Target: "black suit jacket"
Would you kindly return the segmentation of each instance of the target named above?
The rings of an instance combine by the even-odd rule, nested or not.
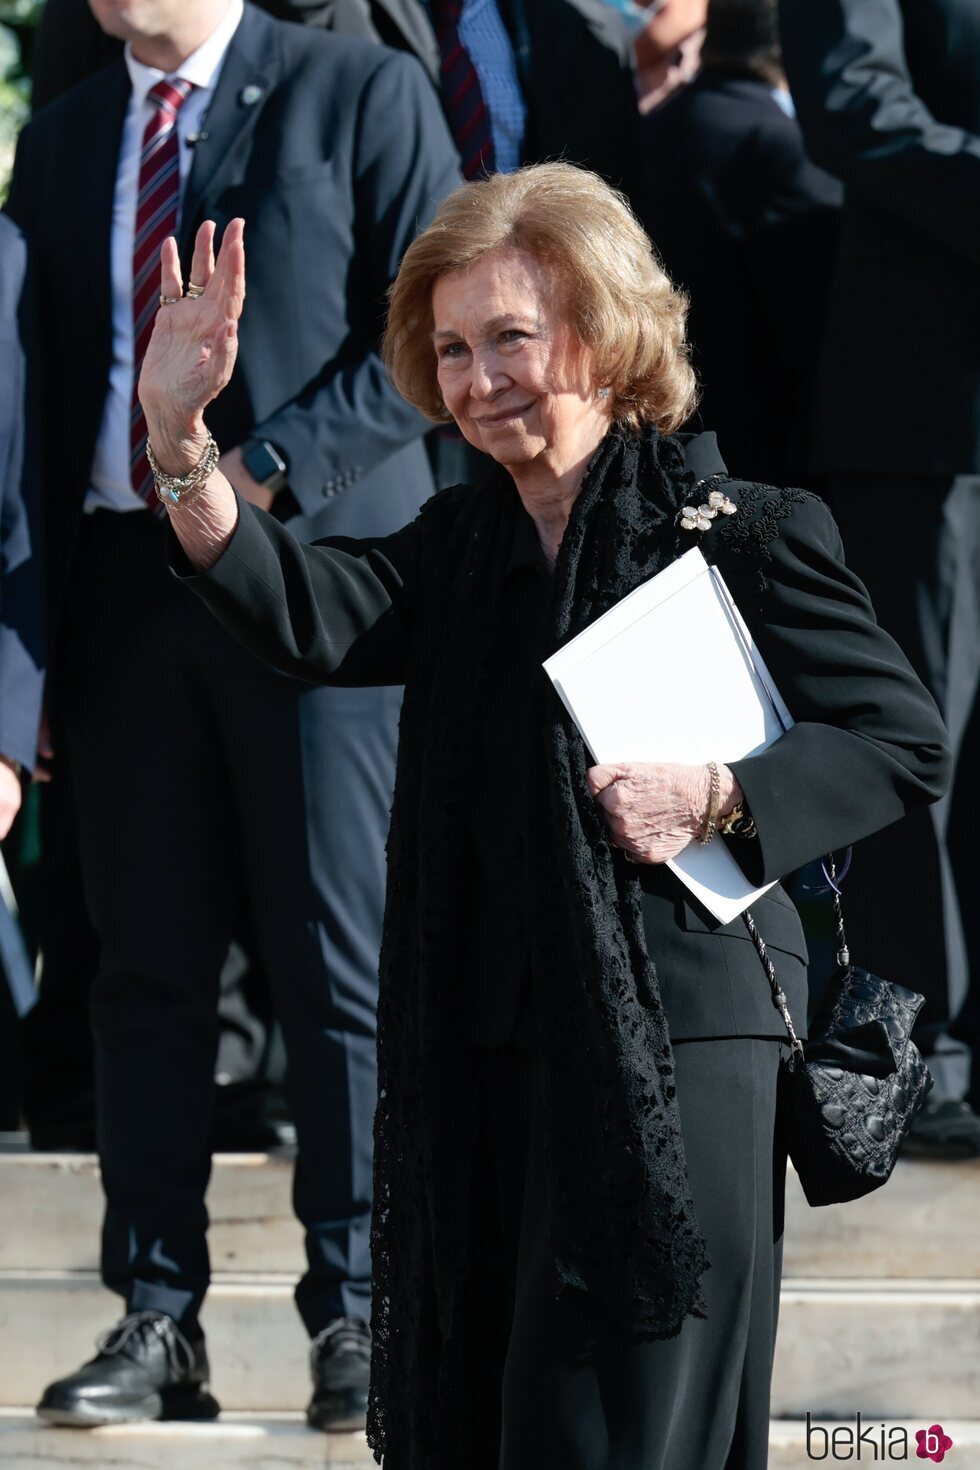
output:
[[[690,293],[689,337],[702,392],[700,416],[715,432],[732,473],[772,484],[799,484],[806,468],[815,367],[825,324],[842,192],[839,182],[808,160],[799,124],[779,106],[768,83],[733,71],[706,66],[692,83],[641,121],[644,175],[640,213],[672,277]]]
[[[816,161],[845,181],[846,189],[838,271],[821,370],[814,466],[822,471],[945,476],[980,472],[980,70],[980,6],[966,0],[782,0],[780,16],[785,62],[809,149]]]
[[[33,377],[34,345],[33,298],[27,274],[27,251],[23,238],[11,222],[0,215],[0,753],[32,772],[35,762],[43,683],[43,615],[36,447],[36,397]]]
[[[940,796],[948,774],[945,735],[936,707],[893,640],[877,625],[864,588],[845,566],[837,528],[822,502],[809,498],[780,523],[761,603],[742,610],[797,724],[765,753],[733,764],[759,828],[759,841],[733,841],[732,849],[756,884],[774,882],[831,848],[844,846],[901,817],[910,806]],[[403,682],[414,602],[425,594],[416,574],[420,530],[416,521],[389,538],[301,545],[271,518],[241,503],[237,532],[216,565],[205,575],[193,575],[172,537],[173,564],[232,634],[259,656],[286,673],[317,682],[348,684]],[[720,926],[662,865],[642,868],[644,920],[673,1037],[785,1034],[757,955],[742,921]],[[806,1034],[806,949],[799,917],[784,891],[777,887],[755,907],[758,927],[772,954],[800,1036]],[[712,435],[701,435],[687,445],[688,462],[698,477],[724,469]]]
[[[239,357],[232,382],[205,416],[221,448],[232,448],[250,434],[277,443],[289,462],[289,486],[300,508],[294,528],[305,539],[333,533],[372,535],[401,524],[431,492],[432,481],[421,437],[430,425],[392,389],[377,354],[386,291],[407,246],[458,180],[456,154],[430,86],[416,60],[371,43],[281,23],[248,5],[229,49],[207,117],[207,141],[197,147],[184,193],[179,238],[186,279],[194,233],[203,218],[215,218],[219,232],[234,215],[245,216],[250,290],[241,324]],[[45,107],[21,134],[9,206],[29,238],[37,265],[47,417],[45,475],[53,599],[64,584],[102,416],[111,358],[110,225],[119,141],[130,89],[122,60]]]

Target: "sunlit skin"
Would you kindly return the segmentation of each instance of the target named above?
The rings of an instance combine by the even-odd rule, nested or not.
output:
[[[535,257],[521,250],[504,250],[485,257],[466,271],[438,279],[432,298],[438,382],[446,406],[466,440],[507,467],[536,526],[546,555],[552,563],[587,463],[610,428],[608,401],[599,396],[590,355],[556,307],[555,279]]]
[[[168,73],[175,71],[216,29],[227,12],[229,0],[89,0],[91,10],[102,30],[112,36],[129,43],[136,59],[143,64]]]
[[[609,427],[609,402],[593,379],[591,357],[552,302],[552,278],[536,260],[517,250],[492,255],[465,273],[441,278],[433,292],[434,338],[439,383],[446,405],[467,440],[506,466],[536,527],[546,555],[552,565],[588,462]],[[237,353],[237,323],[246,298],[243,220],[228,225],[216,262],[213,255],[214,225],[209,221],[198,230],[190,278],[207,289],[198,301],[185,297],[160,311],[141,374],[140,394],[152,443],[165,472],[184,475],[199,461],[207,440],[202,411],[229,381]],[[708,803],[709,780],[704,767],[661,763],[625,763],[593,767],[588,774],[590,789],[602,807],[612,841],[638,862],[662,863],[679,854],[700,829]],[[219,470],[191,505],[171,512],[171,523],[191,561],[201,569],[213,565],[232,537],[239,513],[227,477]],[[180,299],[184,285],[176,245],[171,238],[162,250],[162,292]],[[721,766],[721,812],[728,812],[742,796],[731,771]]]

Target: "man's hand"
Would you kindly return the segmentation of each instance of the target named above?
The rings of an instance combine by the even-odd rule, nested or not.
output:
[[[669,763],[628,763],[592,767],[588,773],[589,789],[603,809],[613,843],[639,863],[664,863],[677,856],[702,831],[710,800],[710,776],[706,766],[692,766]],[[742,797],[741,789],[728,767],[719,765],[720,791],[720,815],[727,815]]]
[[[0,754],[0,840],[6,838],[20,809],[22,797],[21,780],[16,768],[16,763],[7,757]]]
[[[267,511],[271,508],[275,493],[253,478],[243,462],[241,447],[236,447],[220,455],[220,469],[236,491],[245,499],[255,506]]]

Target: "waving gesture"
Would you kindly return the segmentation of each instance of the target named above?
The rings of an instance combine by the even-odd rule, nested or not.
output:
[[[139,395],[147,421],[150,440],[158,458],[172,474],[180,474],[199,460],[205,435],[202,412],[229,382],[237,355],[237,326],[245,296],[243,219],[234,219],[227,225],[216,261],[213,252],[215,225],[211,220],[203,223],[197,233],[187,292],[185,297],[176,242],[171,236],[161,248],[161,304],[140,374]]]

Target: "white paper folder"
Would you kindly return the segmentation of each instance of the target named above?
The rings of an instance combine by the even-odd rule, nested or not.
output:
[[[794,723],[718,570],[695,548],[631,593],[543,664],[597,764],[632,762],[729,763],[764,750]],[[721,837],[704,847],[692,844],[668,865],[711,912],[724,923],[733,920],[766,889],[753,889]]]

